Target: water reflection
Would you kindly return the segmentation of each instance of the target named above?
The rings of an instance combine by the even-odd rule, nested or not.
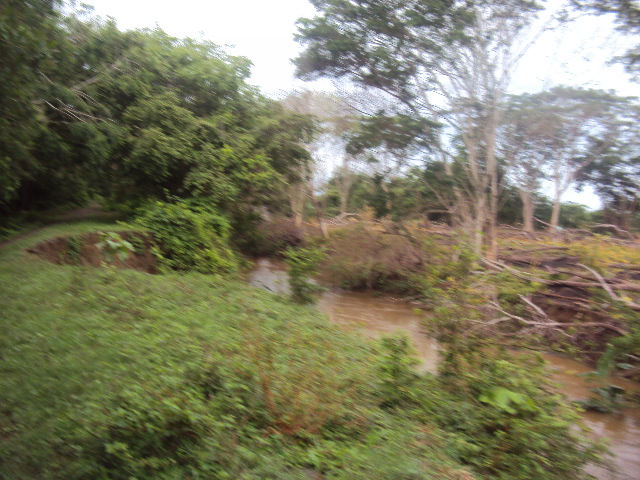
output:
[[[417,317],[413,310],[405,303],[382,297],[374,297],[370,293],[358,292],[348,292],[334,293],[330,292],[322,295],[318,304],[321,311],[329,316],[331,321],[359,331],[364,335],[370,338],[376,338],[382,335],[390,335],[401,331],[409,335],[417,352],[417,356],[421,359],[425,370],[435,371],[438,359],[437,343],[424,334]]]

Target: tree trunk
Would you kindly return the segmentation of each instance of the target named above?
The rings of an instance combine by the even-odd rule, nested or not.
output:
[[[329,236],[326,224],[324,221],[324,217],[322,205],[318,200],[313,189],[313,185],[309,185],[309,194],[316,213],[317,218],[322,237],[328,240]]]
[[[390,190],[389,188],[383,179],[382,180],[381,178],[380,183],[381,188],[386,195],[385,196],[385,206],[388,212],[391,213],[392,205],[392,204],[390,196]]]
[[[560,213],[560,198],[556,196],[554,200],[551,217],[549,224],[549,231],[552,235],[556,236],[558,232],[558,228]]]
[[[486,213],[486,199],[484,197],[477,199],[477,203],[475,206],[475,213],[473,221],[474,254],[481,258],[482,255],[483,237],[483,230],[485,225]]]
[[[296,227],[301,228],[303,224],[304,218],[305,189],[304,183],[297,183],[290,186],[289,190],[289,194],[290,204]]]
[[[337,180],[338,192],[340,203],[340,213],[342,214],[348,212],[348,203],[355,178],[354,172],[350,168],[349,164],[351,158],[347,155],[343,155],[342,164],[338,171]]]
[[[486,237],[487,247],[486,255],[489,260],[496,260],[498,257],[498,216],[499,194],[497,162],[495,156],[495,131],[496,127],[492,125],[493,129],[488,135],[487,148],[487,154],[488,158],[487,165],[490,177],[490,193],[487,224],[487,235]]]
[[[519,192],[521,200],[523,205],[522,210],[523,221],[523,225],[525,232],[533,234],[534,232],[534,219],[535,207],[532,193],[529,191],[520,190]]]
[[[499,111],[496,104],[492,104],[490,118],[484,130],[484,136],[486,152],[486,156],[489,193],[486,227],[486,257],[491,260],[496,260],[498,257],[498,221],[499,199],[500,192],[498,174],[498,169],[496,155],[496,137],[499,119]],[[493,100],[498,100],[495,96]]]

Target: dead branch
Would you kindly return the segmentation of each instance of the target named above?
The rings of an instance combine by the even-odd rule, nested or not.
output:
[[[511,250],[518,254],[525,253],[530,253],[551,250],[558,250],[565,251],[569,250],[569,247],[557,246],[543,246],[545,247],[540,247],[529,249],[520,250],[514,247],[510,247],[505,250]]]
[[[627,331],[616,326],[601,322],[577,322],[567,323],[551,321],[547,315],[545,314],[544,318],[549,319],[549,321],[540,321],[528,320],[522,317],[508,313],[503,310],[496,304],[492,302],[491,306],[497,311],[505,316],[518,321],[527,325],[542,327],[554,327],[559,329],[572,328],[581,328],[594,327],[612,330],[621,335],[628,335]],[[494,324],[500,322],[493,320]]]
[[[636,264],[615,263],[610,263],[612,264],[608,264],[609,267],[614,268],[626,270],[640,270],[640,265]]]
[[[621,228],[616,225],[612,224],[595,224],[588,227],[592,229],[595,228],[604,228],[609,229],[614,231],[618,234],[627,238],[628,239],[635,239],[635,236],[630,232]]]
[[[607,293],[612,300],[616,301],[621,301],[620,297],[614,292],[604,279],[598,272],[583,264],[576,264],[578,266],[585,269],[591,273],[596,279]]]
[[[539,307],[536,305],[530,300],[522,295],[518,295],[520,299],[536,311],[540,316],[548,318],[547,314]]]
[[[603,287],[599,282],[586,282],[567,280],[549,280],[537,277],[532,274],[527,273],[508,266],[500,262],[488,260],[483,258],[482,262],[497,270],[507,270],[514,274],[514,276],[530,281],[547,285],[565,286],[581,288]],[[616,290],[620,290],[640,293],[640,284],[628,282],[609,282],[614,286]]]
[[[588,275],[569,270],[559,269],[553,269],[549,267],[546,267],[547,271],[552,274],[563,274],[588,280],[592,280],[593,278],[594,277]]]
[[[600,274],[594,270],[582,264],[577,265],[589,271],[598,281],[602,287],[613,300],[624,303],[628,307],[636,311],[640,311],[640,304],[625,300],[618,296],[608,284],[604,278]]]
[[[547,292],[538,292],[537,294],[543,296],[561,300],[566,300],[570,302],[583,303],[595,305],[593,304],[600,304],[600,302],[596,302],[592,300],[575,297],[564,296]]]

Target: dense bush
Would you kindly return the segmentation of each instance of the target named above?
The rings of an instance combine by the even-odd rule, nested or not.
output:
[[[253,257],[274,256],[280,256],[288,248],[301,246],[304,241],[304,232],[302,228],[296,226],[293,220],[282,217],[275,217],[269,220],[263,219],[258,213],[250,212],[235,212],[233,218],[233,229],[239,234],[234,239],[234,243],[242,253]]]
[[[229,246],[230,226],[225,217],[212,210],[184,202],[174,203],[167,203],[156,201],[136,220],[136,224],[148,230],[153,234],[156,244],[155,252],[162,267],[175,270],[191,270],[203,273],[228,272],[235,271],[238,267],[238,259]]]
[[[419,406],[427,416],[448,432],[447,449],[458,461],[471,466],[485,478],[510,480],[525,479],[584,479],[581,467],[590,462],[597,462],[605,448],[584,439],[585,430],[579,430],[579,418],[575,410],[567,404],[560,394],[552,394],[554,386],[548,379],[548,373],[541,358],[520,356],[495,346],[492,341],[476,329],[478,312],[453,301],[447,306],[439,307],[431,322],[441,346],[442,359],[438,375],[430,386],[431,396],[423,396]]]
[[[332,232],[328,250],[328,259],[321,272],[331,282],[345,288],[360,289],[364,288],[406,292],[415,291],[411,277],[422,270],[427,256],[424,250],[400,232],[386,231],[362,224],[356,224]]]

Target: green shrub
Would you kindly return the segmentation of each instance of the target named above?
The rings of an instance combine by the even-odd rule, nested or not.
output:
[[[310,303],[314,301],[313,294],[322,291],[323,288],[309,281],[309,277],[316,273],[321,263],[326,257],[324,249],[317,247],[307,247],[305,248],[289,248],[284,252],[285,258],[288,268],[289,281],[292,293],[292,298],[299,303]]]
[[[447,448],[450,455],[457,460],[472,467],[486,478],[505,480],[545,479],[550,480],[576,480],[584,478],[582,468],[588,463],[598,461],[602,447],[584,438],[584,432],[576,428],[580,423],[577,413],[561,396],[550,394],[554,387],[548,382],[548,373],[541,358],[520,357],[491,345],[490,340],[474,332],[474,322],[466,318],[461,311],[454,317],[437,317],[432,321],[441,323],[438,339],[440,343],[442,358],[440,374],[423,397],[424,413],[448,433]]]
[[[416,358],[411,356],[414,352],[410,340],[406,335],[391,337],[385,337],[380,341],[381,351],[378,369],[378,375],[380,379],[378,394],[381,400],[380,404],[384,408],[401,406],[414,400],[415,386],[419,379],[415,369],[420,363]]]
[[[225,217],[212,210],[186,203],[167,203],[156,201],[135,222],[152,233],[156,244],[154,251],[162,267],[168,269],[186,271],[191,270],[203,273],[230,272],[238,269],[238,259],[229,246],[230,226]]]
[[[109,416],[97,455],[101,468],[110,478],[126,480],[132,478],[156,478],[174,469],[182,474],[189,472],[194,473],[215,472],[217,447],[215,440],[218,432],[225,430],[221,420],[213,417],[207,409],[204,400],[194,392],[184,389],[177,391],[152,391],[134,387],[119,397]]]
[[[71,236],[67,238],[67,256],[73,265],[74,264],[79,265],[81,261],[81,252],[82,248],[83,240],[81,236]]]

